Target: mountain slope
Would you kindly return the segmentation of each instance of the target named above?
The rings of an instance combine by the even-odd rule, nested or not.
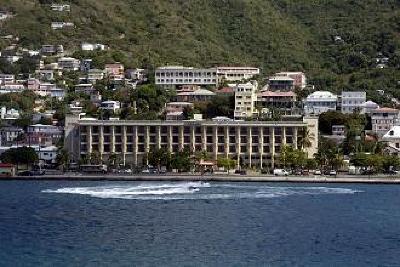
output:
[[[50,11],[49,0],[3,0],[2,8],[14,11],[17,16],[0,25],[2,34],[11,33],[19,36],[24,45],[37,47],[46,43],[62,43],[69,49],[76,49],[84,41],[104,43],[110,45],[112,51],[120,50],[124,53],[111,52],[113,57],[132,65],[149,64],[153,66],[165,64],[203,65],[224,64],[248,64],[261,67],[266,74],[285,69],[306,71],[318,88],[334,90],[367,88],[373,96],[372,88],[378,86],[398,95],[396,82],[400,78],[395,70],[400,64],[400,2],[395,0],[366,0],[362,1],[350,0],[172,0],[73,0],[65,2],[71,4],[71,13],[62,13]],[[392,68],[381,70],[375,70],[375,59],[378,52],[390,58]],[[75,23],[75,29],[55,31],[50,29],[51,21],[71,21]],[[336,35],[343,39],[342,43],[333,42]],[[372,77],[382,78],[378,84]],[[361,80],[363,84],[354,84]]]

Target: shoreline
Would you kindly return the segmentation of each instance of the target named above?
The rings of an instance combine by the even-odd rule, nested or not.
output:
[[[17,181],[26,181],[30,180],[39,181],[187,181],[240,182],[281,182],[304,183],[349,183],[372,184],[400,184],[400,177],[398,176],[378,175],[369,177],[369,176],[352,175],[347,176],[344,175],[335,177],[331,176],[292,176],[250,175],[232,175],[223,174],[209,175],[181,174],[144,175],[78,175],[66,174],[62,175],[24,176],[6,177],[1,177],[0,181],[8,181],[12,180]]]

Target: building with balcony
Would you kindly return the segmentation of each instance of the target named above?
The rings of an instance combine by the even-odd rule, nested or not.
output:
[[[258,68],[250,67],[217,67],[217,71],[218,81],[237,82],[244,80],[252,79],[254,76],[259,75],[260,71]]]
[[[80,69],[80,60],[70,57],[62,57],[58,59],[58,67],[61,69],[69,71],[76,71]]]
[[[366,92],[359,91],[361,92],[353,92],[343,91],[341,95],[341,112],[346,114],[347,113],[352,113],[357,110],[362,114],[366,113],[365,112],[366,94]]]
[[[256,111],[255,105],[257,100],[257,94],[258,84],[256,81],[252,81],[245,84],[238,84],[234,87],[235,95],[235,105],[234,116],[236,119],[251,118]]]
[[[398,109],[388,108],[379,108],[372,111],[371,112],[371,117],[372,131],[376,133],[379,137],[381,137],[394,126],[399,124],[399,118],[400,112]]]
[[[296,113],[296,94],[292,91],[270,91],[261,91],[257,96],[257,106],[262,108],[273,109],[278,110],[284,114],[290,115]]]
[[[218,84],[217,75],[217,69],[215,68],[201,69],[189,67],[175,66],[168,66],[166,67],[161,67],[156,69],[155,74],[155,84],[169,88],[176,88],[177,86],[186,85],[215,86]]]
[[[235,159],[243,166],[263,168],[280,166],[279,157],[282,146],[287,145],[299,148],[306,128],[311,135],[311,146],[305,149],[309,157],[313,156],[318,147],[318,118],[305,118],[301,121],[244,121],[222,120],[215,121],[209,120],[159,121],[100,120],[92,119],[81,119],[76,115],[67,115],[65,123],[65,148],[71,153],[72,159],[76,161],[89,155],[95,151],[99,153],[102,160],[106,161],[111,154],[115,154],[122,159],[123,163],[136,166],[145,166],[148,153],[157,149],[166,149],[171,153],[175,153],[185,148],[189,148],[192,154],[206,150],[214,160],[220,157],[229,157]]]

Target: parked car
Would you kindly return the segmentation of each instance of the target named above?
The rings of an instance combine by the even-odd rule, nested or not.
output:
[[[331,170],[329,173],[330,176],[336,176],[337,175],[337,171],[335,170]]]
[[[22,171],[18,173],[18,176],[40,176],[45,174],[45,171],[43,170],[30,170],[25,171]]]
[[[315,170],[314,173],[314,175],[321,175],[322,174],[320,170]]]
[[[289,174],[289,172],[283,169],[274,169],[273,174],[276,176],[288,176]]]

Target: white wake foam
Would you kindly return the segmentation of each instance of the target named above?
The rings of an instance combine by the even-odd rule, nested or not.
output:
[[[70,187],[55,189],[47,189],[41,192],[46,193],[77,194],[84,195],[88,195],[92,197],[101,198],[133,199],[140,200],[168,200],[191,199],[232,199],[271,198],[284,197],[294,195],[310,195],[333,194],[352,194],[362,192],[348,188],[322,187],[298,187],[294,186],[290,187],[256,185],[246,184],[231,184],[217,183],[213,184],[201,182],[186,182],[172,183],[161,184],[155,183],[148,183],[131,185],[105,186],[83,187]]]

